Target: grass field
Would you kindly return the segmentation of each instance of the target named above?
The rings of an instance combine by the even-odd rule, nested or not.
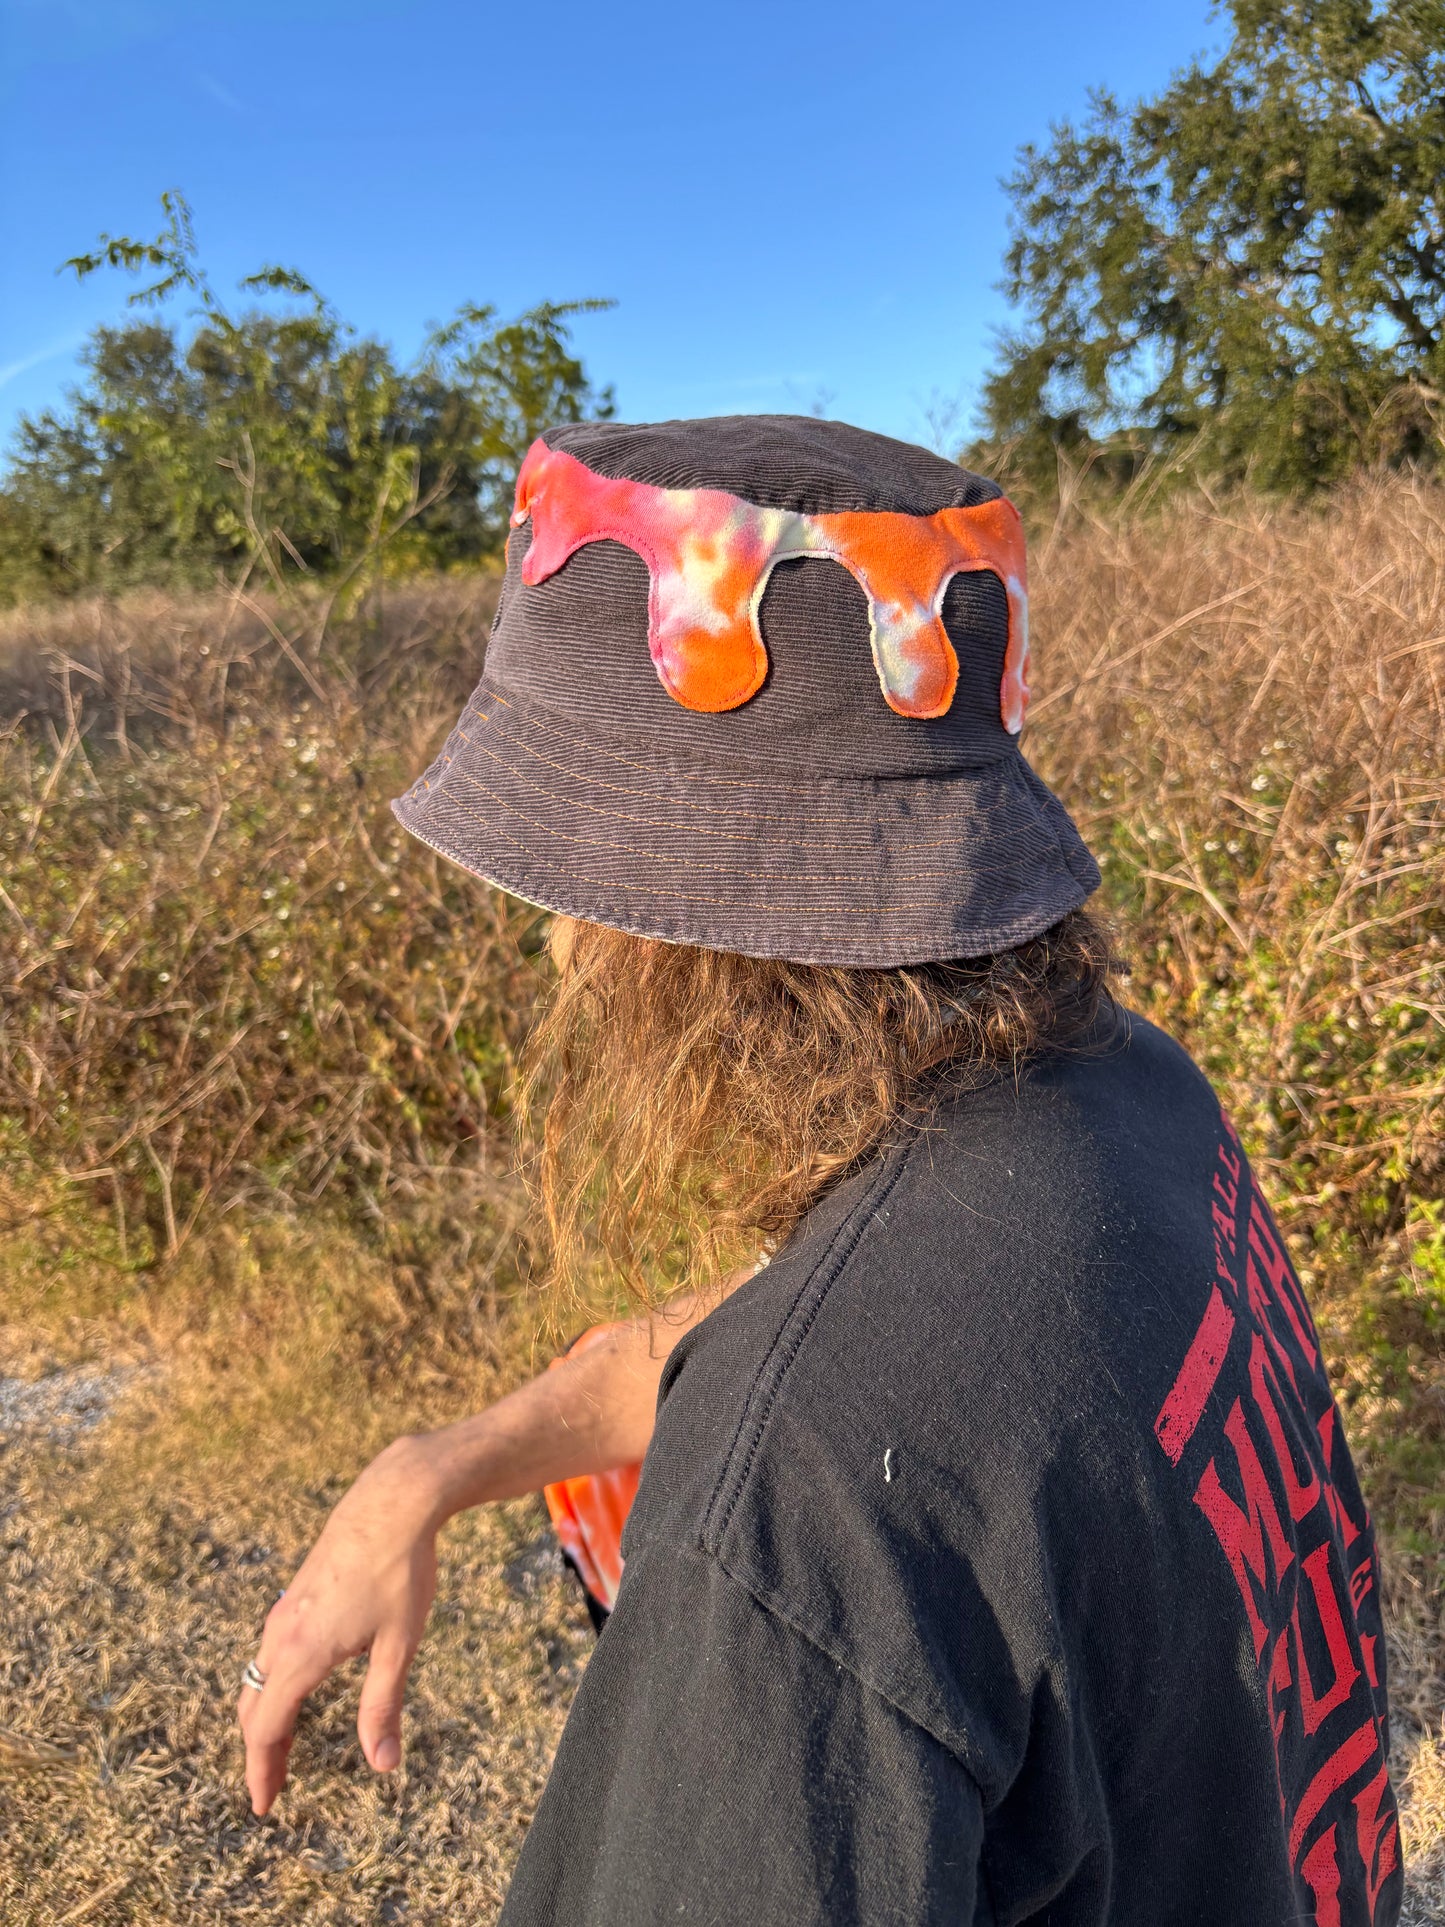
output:
[[[318,638],[303,609],[155,597],[12,613],[0,620],[0,1716],[0,1919],[30,1923],[483,1921],[493,1917],[589,1644],[532,1503],[464,1520],[448,1535],[437,1617],[416,1674],[404,1774],[373,1782],[353,1741],[354,1678],[338,1680],[307,1716],[290,1788],[266,1823],[249,1819],[229,1725],[236,1678],[265,1609],[351,1475],[395,1431],[456,1417],[545,1357],[525,1205],[508,1150],[510,1072],[541,979],[539,919],[476,888],[396,832],[385,802],[426,761],[476,675],[495,588],[486,577],[400,585]],[[1445,1921],[1445,491],[1398,479],[1362,482],[1315,509],[1190,498],[1147,516],[1069,510],[1034,539],[1037,696],[1028,746],[1097,849],[1134,968],[1132,999],[1190,1044],[1222,1092],[1274,1199],[1313,1300],[1389,1560],[1397,1781],[1405,1805],[1411,1922]]]

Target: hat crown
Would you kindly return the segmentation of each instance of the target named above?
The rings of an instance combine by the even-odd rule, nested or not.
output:
[[[1027,615],[1022,536],[1015,513],[995,485],[927,451],[839,423],[792,417],[736,417],[647,426],[588,422],[550,431],[530,452],[519,483],[508,569],[487,667],[494,684],[613,733],[646,735],[654,749],[771,760],[781,754],[815,774],[908,774],[977,765],[1010,754],[1026,698]]]
[[[1016,514],[994,485],[930,453],[842,424],[792,417],[735,417],[651,425],[576,423],[546,433],[523,464],[501,596],[481,682],[433,763],[394,806],[400,820],[438,851],[534,904],[653,938],[805,963],[876,967],[987,954],[1035,936],[1084,900],[1100,877],[1066,812],[1027,765],[1006,722],[1011,688],[1023,709],[1023,547]]]
[[[716,489],[761,506],[812,515],[857,512],[889,512],[929,516],[951,507],[969,508],[1002,498],[998,485],[925,448],[844,423],[809,416],[741,415],[641,424],[600,421],[564,424],[547,430],[541,438],[548,447],[570,453],[598,475],[672,489]]]

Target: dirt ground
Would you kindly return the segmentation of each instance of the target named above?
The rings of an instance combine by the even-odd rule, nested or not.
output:
[[[448,1534],[436,1615],[413,1679],[405,1769],[388,1781],[373,1777],[358,1751],[353,1724],[359,1664],[315,1698],[300,1733],[289,1786],[270,1819],[250,1817],[231,1712],[238,1677],[265,1611],[323,1521],[345,1481],[241,1480],[163,1458],[133,1477],[139,1435],[166,1427],[164,1379],[158,1374],[122,1389],[115,1411],[97,1422],[95,1387],[88,1409],[12,1431],[0,1465],[0,1918],[13,1927],[59,1927],[59,1923],[232,1923],[486,1922],[494,1917],[591,1642],[585,1614],[553,1548],[539,1501],[472,1514]]]
[[[369,1773],[354,1737],[357,1666],[315,1698],[300,1732],[289,1786],[269,1819],[249,1816],[231,1713],[236,1681],[263,1615],[345,1483],[322,1451],[308,1463],[254,1461],[248,1478],[224,1449],[209,1465],[176,1401],[165,1366],[154,1362],[105,1372],[71,1369],[0,1385],[6,1448],[0,1456],[0,1920],[23,1927],[70,1927],[70,1923],[335,1923],[484,1923],[494,1918],[592,1641],[583,1610],[556,1554],[538,1501],[471,1514],[448,1533],[435,1618],[413,1677],[404,1771],[387,1781]],[[1405,1807],[1410,1927],[1445,1921],[1445,1739],[1439,1625],[1398,1575],[1392,1651],[1396,1710],[1396,1774]],[[356,1429],[332,1441],[335,1466],[350,1466],[370,1443]]]

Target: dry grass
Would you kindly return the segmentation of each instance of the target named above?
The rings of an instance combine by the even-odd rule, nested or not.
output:
[[[416,620],[412,600],[392,592],[384,623],[360,628],[323,671],[283,652],[255,619],[226,605],[94,604],[0,625],[0,725],[1,1112],[13,1161],[30,1166],[31,1209],[48,1212],[54,1185],[86,1185],[103,1200],[115,1259],[123,1267],[174,1259],[202,1219],[242,1206],[331,1202],[387,1225],[396,1202],[442,1177],[457,1212],[497,1177],[495,1114],[504,1109],[514,1040],[531,1004],[532,979],[514,940],[525,928],[503,902],[479,897],[460,874],[410,848],[386,809],[474,678],[495,586],[486,579],[465,589],[443,583]]]
[[[534,993],[535,925],[393,837],[384,799],[426,756],[475,675],[491,586],[460,580],[399,589],[312,656],[248,608],[155,598],[4,617],[0,642],[0,1376],[137,1367],[105,1423],[52,1438],[16,1432],[0,1463],[0,1917],[28,1922],[451,1921],[491,1918],[587,1648],[579,1615],[539,1547],[540,1514],[525,1505],[466,1522],[450,1538],[435,1629],[419,1667],[404,1784],[374,1784],[349,1736],[355,1681],[338,1682],[307,1720],[295,1785],[266,1824],[246,1819],[229,1725],[232,1684],[263,1609],[349,1476],[395,1430],[452,1417],[532,1363],[525,1226],[504,1145],[511,1058]],[[1098,847],[1136,966],[1135,997],[1201,1055],[1268,1177],[1327,1335],[1354,1445],[1390,1550],[1397,1779],[1405,1796],[1412,1922],[1445,1921],[1445,1510],[1445,492],[1402,480],[1362,483],[1319,510],[1188,500],[1136,522],[1066,515],[1034,543],[1040,684],[1031,748]]]
[[[1330,1340],[1356,1443],[1373,1465],[1373,1496],[1441,1581],[1445,1514],[1445,680],[1445,492],[1395,478],[1358,484],[1321,509],[1190,500],[1134,525],[1077,520],[1036,544],[1044,686],[1036,708],[1035,755],[1102,858],[1108,892],[1124,918],[1140,1002],[1193,1047],[1223,1093],[1277,1203]]]
[[[524,1505],[466,1521],[449,1535],[444,1592],[413,1682],[406,1769],[393,1781],[377,1781],[364,1766],[354,1736],[356,1668],[334,1681],[312,1704],[295,1757],[293,1781],[274,1822],[255,1823],[242,1792],[240,1751],[229,1723],[239,1663],[251,1652],[260,1618],[337,1497],[361,1439],[342,1437],[309,1479],[263,1478],[264,1458],[244,1483],[185,1472],[117,1484],[114,1448],[83,1460],[33,1448],[5,1481],[3,1701],[14,1728],[0,1735],[0,1919],[52,1924],[76,1918],[192,1924],[281,1919],[348,1927],[366,1920],[450,1923],[494,1916],[591,1639],[544,1534],[540,1509]],[[109,1421],[117,1437],[166,1422],[134,1400]]]

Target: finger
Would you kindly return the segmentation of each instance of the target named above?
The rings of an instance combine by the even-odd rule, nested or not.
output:
[[[257,1817],[263,1817],[270,1809],[284,1785],[293,1735],[287,1735],[282,1741],[262,1747],[247,1742],[245,1779],[253,1813]]]
[[[383,1631],[372,1645],[360,1699],[357,1724],[358,1736],[367,1760],[376,1772],[390,1772],[399,1765],[401,1756],[401,1721],[407,1678],[415,1648],[399,1636]]]
[[[246,1748],[246,1781],[256,1815],[267,1813],[285,1779],[286,1767],[299,1710],[307,1694],[326,1677],[333,1663],[327,1654],[283,1653],[267,1676],[264,1691],[243,1688],[239,1716]]]
[[[245,1747],[245,1780],[253,1811],[259,1817],[269,1810],[284,1783],[292,1736],[289,1732],[279,1737],[268,1735],[263,1739],[259,1735],[255,1724],[261,1696],[252,1689],[243,1687],[238,1702],[238,1719]]]
[[[261,1633],[254,1659],[263,1676],[268,1676],[276,1664],[283,1646],[297,1631],[303,1615],[303,1604],[296,1592],[283,1589],[275,1598],[263,1621]]]
[[[254,1811],[258,1816],[267,1811],[284,1781],[289,1742],[278,1748],[271,1742],[264,1749],[256,1736],[256,1723],[263,1692],[243,1683],[237,1695],[236,1714],[246,1752],[245,1776]],[[254,1662],[269,1687],[279,1648],[278,1621],[279,1598],[266,1617]]]
[[[276,1669],[284,1639],[282,1623],[284,1592],[279,1597],[266,1616],[257,1648],[253,1656],[253,1664],[267,1682]],[[243,1684],[237,1698],[237,1718],[244,1737],[248,1735],[251,1722],[260,1702],[261,1694],[257,1689]]]
[[[287,1763],[294,1736],[296,1720],[304,1694],[295,1693],[282,1696],[269,1680],[265,1692],[259,1695],[247,1688],[247,1698],[253,1703],[242,1711],[242,1726],[246,1752],[245,1780],[255,1815],[262,1816],[270,1809],[285,1780]]]

